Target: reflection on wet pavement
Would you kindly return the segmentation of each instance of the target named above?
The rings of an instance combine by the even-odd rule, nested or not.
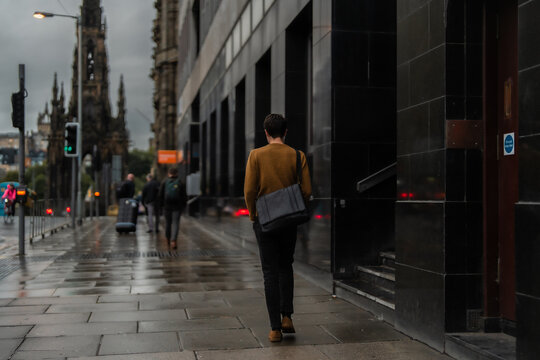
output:
[[[295,359],[315,358],[304,356],[317,354],[316,358],[333,359],[316,348],[324,345],[327,353],[344,342],[383,341],[400,341],[405,347],[411,341],[387,324],[375,320],[367,313],[344,301],[333,298],[330,294],[300,277],[296,278],[295,298],[297,335],[286,335],[283,343],[271,344],[266,339],[269,328],[263,292],[262,275],[258,256],[234,244],[215,237],[191,223],[195,220],[183,219],[177,251],[170,252],[162,234],[147,234],[143,229],[145,224],[140,224],[137,234],[119,236],[114,230],[114,219],[102,218],[87,222],[75,231],[67,229],[36,243],[28,249],[28,257],[40,261],[25,261],[10,269],[0,281],[0,359],[8,358],[13,354],[13,359],[44,358],[90,358],[100,355],[132,354],[125,359],[190,359],[226,356],[226,351],[250,351],[279,346],[312,346]],[[422,351],[434,358],[447,358],[423,346]],[[377,335],[365,336],[373,328]]]

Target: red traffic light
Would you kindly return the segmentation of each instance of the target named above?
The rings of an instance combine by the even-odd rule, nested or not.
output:
[[[67,207],[66,210],[67,213],[70,213],[71,212],[71,208],[69,207]]]
[[[95,197],[100,197],[100,192],[96,191],[94,194]]]
[[[52,215],[53,213],[53,209],[51,208],[47,208],[46,210],[46,214],[48,215]]]

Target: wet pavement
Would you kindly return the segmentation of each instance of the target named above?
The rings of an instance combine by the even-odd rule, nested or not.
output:
[[[299,276],[295,280],[295,313],[293,317],[297,334],[285,334],[282,343],[270,343],[267,339],[269,328],[263,293],[262,276],[258,255],[212,234],[197,220],[183,219],[177,251],[169,251],[161,234],[147,234],[143,219],[136,234],[118,236],[114,230],[114,219],[102,218],[87,222],[78,230],[65,229],[28,247],[28,256],[23,260],[4,254],[0,258],[0,359],[241,359],[450,359],[426,346],[409,338],[355,306],[341,300]]]

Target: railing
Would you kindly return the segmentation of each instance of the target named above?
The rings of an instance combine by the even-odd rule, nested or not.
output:
[[[396,175],[396,162],[392,164],[373,174],[358,182],[357,183],[357,192],[362,193],[393,176]]]
[[[53,233],[62,228],[68,226],[70,222],[69,206],[69,200],[59,199],[52,199],[48,200],[35,200],[31,209],[29,233],[30,243],[32,243],[34,238],[41,236],[43,238],[47,232]]]

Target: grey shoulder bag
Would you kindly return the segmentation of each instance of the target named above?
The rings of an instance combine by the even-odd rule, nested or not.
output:
[[[299,225],[309,220],[309,214],[302,194],[301,187],[302,177],[300,152],[296,149],[296,163],[297,183],[262,196],[257,199],[256,204],[258,219],[262,232],[269,232],[281,229],[286,227]]]

